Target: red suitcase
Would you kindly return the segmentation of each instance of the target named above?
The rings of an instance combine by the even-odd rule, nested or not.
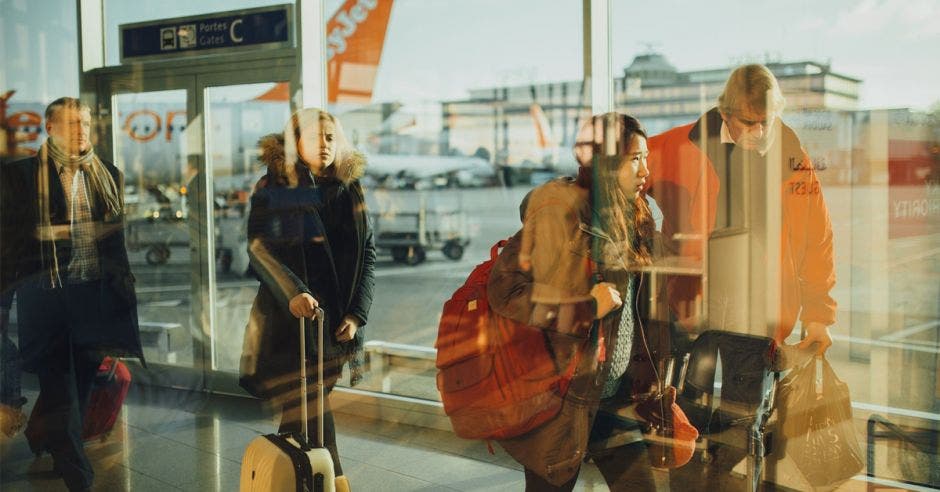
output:
[[[127,395],[131,380],[131,375],[126,365],[119,360],[106,356],[98,370],[94,387],[91,394],[87,412],[83,425],[82,440],[89,441],[106,437],[113,428]]]
[[[109,357],[105,357],[99,367],[95,380],[83,424],[82,439],[87,442],[98,439],[106,439],[114,425],[128,392],[131,380],[131,376],[129,370],[125,364],[119,360]],[[38,398],[31,413],[30,420],[24,433],[31,449],[37,456],[46,450],[44,431],[37,417],[41,412],[43,407],[42,398]]]

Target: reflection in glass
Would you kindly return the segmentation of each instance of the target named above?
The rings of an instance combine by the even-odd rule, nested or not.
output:
[[[115,94],[112,101],[114,150],[115,165],[125,173],[125,200],[127,208],[127,245],[138,296],[138,315],[145,356],[151,361],[191,366],[193,362],[193,347],[189,333],[200,333],[192,317],[192,302],[190,278],[192,255],[191,242],[194,238],[187,224],[188,204],[186,199],[187,159],[186,123],[186,90],[168,90],[151,92]]]
[[[287,82],[271,82],[206,88],[205,92],[207,169],[211,169],[215,270],[215,332],[212,337],[212,365],[215,370],[238,371],[243,335],[252,301],[257,291],[258,281],[249,273],[246,234],[249,200],[255,184],[266,171],[258,158],[258,142],[261,136],[281,130],[290,113]]]

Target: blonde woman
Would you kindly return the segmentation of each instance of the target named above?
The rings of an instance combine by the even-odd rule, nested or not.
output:
[[[325,339],[323,348],[308,343],[308,361],[316,360],[316,349],[323,350],[326,395],[323,439],[333,458],[338,490],[348,490],[336,446],[334,421],[328,405],[329,390],[336,384],[346,363],[350,364],[351,384],[356,384],[361,377],[363,341],[362,327],[366,324],[373,294],[375,251],[372,233],[367,219],[363,191],[359,181],[365,166],[365,158],[348,146],[338,119],[326,112],[316,109],[303,109],[292,115],[282,134],[270,135],[261,139],[262,159],[269,171],[257,184],[252,198],[248,227],[248,246],[251,266],[262,281],[251,312],[242,364],[242,385],[251,393],[283,406],[279,432],[301,432],[297,376],[299,367],[297,318],[313,316],[316,306],[325,310]],[[316,429],[316,414],[309,417],[309,429]],[[314,367],[307,374],[315,381]]]

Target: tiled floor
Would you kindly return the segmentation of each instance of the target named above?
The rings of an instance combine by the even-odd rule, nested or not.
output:
[[[122,418],[106,441],[87,444],[86,448],[96,470],[95,491],[161,491],[174,490],[197,491],[238,491],[240,460],[245,446],[253,437],[276,430],[275,416],[257,401],[135,385],[131,389]],[[460,440],[450,433],[366,419],[337,413],[338,445],[344,469],[354,490],[365,491],[470,490],[479,491],[523,490],[523,476],[518,465],[499,449],[492,456],[483,443]],[[35,459],[21,434],[0,444],[0,488],[4,491],[66,491],[62,481],[52,474],[52,459],[47,455]],[[583,473],[577,490],[606,490],[606,486],[593,486],[601,478],[594,467],[588,467]],[[35,400],[36,392],[26,392],[31,402]]]
[[[96,470],[95,491],[238,491],[241,458],[244,448],[251,439],[276,429],[276,416],[256,400],[137,385],[133,384],[121,417],[107,441],[86,444],[86,448]],[[492,455],[484,443],[459,439],[449,432],[353,416],[347,408],[336,413],[338,446],[344,470],[354,491],[520,491],[525,488],[520,466],[498,447]],[[3,492],[26,491],[65,491],[64,483],[52,474],[52,461],[48,454],[36,459],[21,434],[11,439],[0,441],[0,488]],[[590,464],[583,466],[575,491],[603,491],[608,489],[596,467]],[[864,483],[851,481],[840,487],[840,491],[864,490]],[[666,488],[667,477],[663,474],[656,479]],[[35,401],[36,391],[27,391],[30,402]]]

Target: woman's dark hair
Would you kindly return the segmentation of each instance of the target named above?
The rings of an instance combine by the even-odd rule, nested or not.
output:
[[[635,137],[647,138],[646,131],[635,117],[619,113],[608,113],[592,117],[593,154],[590,169],[582,167],[579,176],[579,183],[591,190],[592,207],[597,215],[595,225],[610,236],[624,254],[624,260],[632,264],[644,265],[651,263],[651,244],[655,226],[648,204],[643,194],[630,199],[619,184],[618,175],[625,164],[627,153]]]

